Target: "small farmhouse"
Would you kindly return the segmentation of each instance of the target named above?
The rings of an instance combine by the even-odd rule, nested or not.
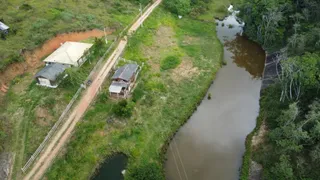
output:
[[[0,21],[0,32],[7,34],[9,30],[9,27]]]
[[[122,98],[126,98],[135,84],[137,76],[138,76],[140,68],[139,67],[137,64],[127,64],[123,66],[119,68],[118,68],[112,77],[112,83],[109,88],[109,92],[111,97]]]
[[[37,85],[39,85],[47,87],[54,88],[58,87],[59,81],[60,80],[56,78],[60,77],[58,76],[63,73],[67,67],[66,65],[60,64],[49,64],[40,71],[35,75],[35,78],[37,82]]]
[[[86,60],[85,53],[94,45],[92,44],[76,42],[66,42],[62,45],[54,52],[43,61],[47,63],[47,64],[60,63],[58,64],[68,65],[72,66],[77,67],[81,66]]]

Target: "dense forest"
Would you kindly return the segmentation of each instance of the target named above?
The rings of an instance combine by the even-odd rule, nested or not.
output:
[[[263,165],[263,179],[271,180],[275,179],[280,180],[285,180],[304,179],[302,180],[320,179],[320,109],[319,92],[320,84],[319,80],[320,62],[320,0],[243,0],[239,7],[241,11],[241,18],[246,23],[245,32],[249,38],[261,44],[269,54],[277,52],[274,61],[278,64],[277,73],[278,77],[276,83],[264,90],[260,103],[261,107],[259,120],[265,120],[267,131],[262,144],[257,148],[253,149],[253,159]]]

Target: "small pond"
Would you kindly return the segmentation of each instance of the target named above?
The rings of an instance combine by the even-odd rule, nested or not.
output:
[[[127,156],[123,154],[117,154],[105,160],[96,171],[95,175],[90,179],[94,180],[122,180],[124,179],[123,172],[126,168],[128,160]]]

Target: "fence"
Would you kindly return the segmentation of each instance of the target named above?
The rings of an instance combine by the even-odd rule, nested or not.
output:
[[[83,87],[82,85],[81,85],[65,109],[62,113],[58,120],[50,130],[46,136],[45,138],[37,149],[22,168],[21,169],[23,173],[25,173],[38,156],[44,148],[53,135],[56,131],[59,126],[62,122],[77,99],[82,91]],[[115,39],[108,49],[98,61],[87,77],[85,81],[86,82],[91,79],[93,75],[97,70],[100,65],[105,59],[108,54],[113,48],[114,46],[120,42],[119,40],[121,39],[128,30],[129,26],[130,28],[134,22],[140,17],[140,13],[134,18],[133,22],[124,28]],[[152,4],[150,2],[148,5],[144,7],[143,12]]]

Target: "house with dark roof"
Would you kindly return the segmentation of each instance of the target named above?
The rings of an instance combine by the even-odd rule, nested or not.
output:
[[[2,22],[0,20],[0,32],[2,32],[6,34],[9,32],[9,27]]]
[[[37,85],[53,88],[59,87],[58,86],[59,82],[60,82],[58,78],[65,70],[68,66],[61,64],[50,64],[46,66],[34,76],[37,82]]]
[[[134,86],[138,75],[140,70],[140,67],[136,64],[127,64],[123,66],[119,68],[118,68],[112,77],[112,83],[109,87],[109,92],[111,97],[121,98],[125,98],[127,97]]]

